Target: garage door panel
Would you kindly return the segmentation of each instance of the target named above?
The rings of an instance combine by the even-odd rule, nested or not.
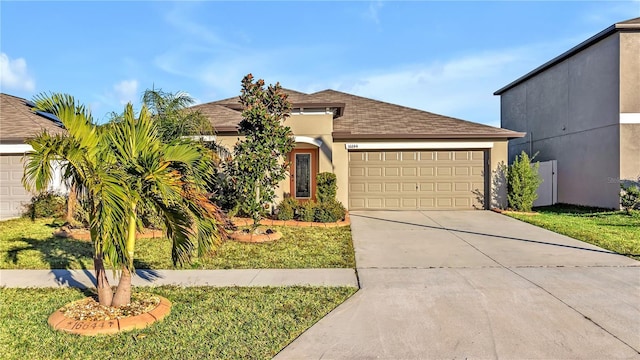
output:
[[[23,172],[22,154],[18,155],[0,155],[0,219],[6,219],[20,216],[23,210],[23,205],[28,203],[31,198],[31,194],[25,190],[21,183]]]
[[[366,169],[366,173],[367,177],[378,177],[382,176],[383,170],[383,168],[381,167],[371,167]]]
[[[353,182],[349,184],[349,189],[350,193],[365,193],[366,185],[366,183],[359,183]]]
[[[349,176],[352,177],[365,177],[365,173],[366,169],[363,167],[359,167],[353,166],[355,167],[350,167],[349,172]]]
[[[483,176],[484,174],[484,167],[480,166],[473,166],[472,169],[471,174],[474,176]]]
[[[399,176],[400,172],[400,169],[397,167],[386,167],[384,170],[384,176],[389,177],[395,177]]]
[[[378,193],[382,192],[383,185],[381,184],[383,183],[368,183],[367,186],[367,191],[371,193]]]
[[[412,152],[403,152],[401,153],[402,159],[402,161],[412,161],[417,160],[418,156],[419,155],[415,152],[411,151]]]
[[[349,161],[351,165],[362,163],[362,164],[366,162],[366,153],[354,152],[349,152]]]
[[[353,210],[360,209],[382,209],[397,210],[420,209],[470,209],[477,205],[477,196],[474,192],[484,192],[484,151],[445,150],[443,151],[385,151],[351,152],[348,159],[356,159],[349,164],[349,208]]]
[[[454,174],[457,176],[468,176],[471,171],[472,170],[468,167],[455,167],[455,169]]]
[[[417,208],[418,206],[418,199],[416,198],[403,198],[402,201],[402,209],[412,210]]]
[[[471,156],[472,156],[469,152],[465,151],[455,151],[454,154],[454,159],[457,161],[465,161],[470,160]]]
[[[419,191],[422,192],[433,192],[434,190],[434,183],[430,182],[428,183],[420,183],[419,187]]]
[[[469,198],[456,198],[454,199],[455,207],[473,207]]]
[[[411,182],[409,183],[402,183],[402,191],[405,192],[416,192],[418,191],[418,187],[417,183]]]
[[[422,151],[418,153],[419,155],[419,160],[422,162],[430,162],[435,160],[435,152],[427,151]]]
[[[453,203],[452,199],[448,197],[440,197],[436,199],[436,207],[441,208],[451,208]]]
[[[384,201],[384,207],[387,208],[399,208],[401,203],[401,199],[399,198],[385,198]]]
[[[420,167],[419,177],[420,176],[434,176],[435,172],[435,168],[433,167]]]
[[[381,209],[383,208],[384,200],[383,198],[367,198],[366,200],[367,206],[368,208],[377,209]]]
[[[387,192],[399,192],[400,190],[400,183],[398,182],[388,182],[384,183],[384,191]]]
[[[450,176],[452,173],[452,168],[450,167],[442,167],[438,166],[436,172],[437,176]]]
[[[351,209],[364,208],[366,207],[366,203],[364,198],[350,198],[349,201],[349,208]]]
[[[408,176],[413,177],[417,176],[417,168],[415,167],[402,167],[402,176],[406,177]]]

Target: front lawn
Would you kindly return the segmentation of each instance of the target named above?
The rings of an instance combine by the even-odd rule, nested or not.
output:
[[[169,287],[145,288],[145,290],[168,298],[173,304],[171,313],[168,317],[146,329],[126,332],[111,336],[82,337],[52,330],[47,323],[48,316],[63,305],[86,296],[78,289],[18,289],[0,288],[0,353],[3,359],[113,359],[199,359],[214,358],[237,359],[270,359],[289,343],[355,292],[355,287],[221,288],[197,287],[188,288]]]
[[[188,269],[234,269],[257,268],[355,268],[355,257],[349,227],[328,228],[274,227],[283,234],[282,239],[270,243],[252,244],[227,241],[220,247],[215,255],[204,258],[194,258],[193,263],[184,267]],[[0,222],[0,269],[93,269],[92,253],[93,249],[89,241],[52,237],[55,227],[51,225],[52,219],[40,219],[33,222],[28,219],[17,219]],[[135,266],[139,268],[152,269],[172,269],[171,252],[171,243],[166,239],[138,239]]]
[[[615,211],[566,205],[557,205],[553,206],[536,208],[538,215],[530,215],[508,212],[506,215],[585,242],[640,260],[640,212],[630,215],[622,211]]]

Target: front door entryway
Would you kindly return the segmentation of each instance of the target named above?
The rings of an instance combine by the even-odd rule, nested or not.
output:
[[[309,149],[295,149],[290,154],[290,184],[291,196],[296,199],[303,200],[308,200],[315,199],[316,188],[316,176],[318,172],[318,149],[311,148]]]

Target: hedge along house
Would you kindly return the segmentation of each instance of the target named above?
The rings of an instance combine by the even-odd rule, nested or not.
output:
[[[619,208],[620,182],[638,181],[640,177],[640,18],[618,22],[495,92],[501,99],[501,124],[503,128],[527,133],[526,137],[513,140],[509,144],[509,155],[510,161],[523,150],[532,155],[537,153],[536,161],[557,160],[557,194],[558,202],[608,208]]]
[[[6,94],[0,92],[0,220],[18,217],[23,213],[25,204],[29,203],[33,195],[25,190],[21,182],[24,172],[22,159],[25,153],[32,150],[30,145],[25,144],[25,140],[34,136],[44,130],[52,134],[61,133],[65,131],[59,121],[50,114],[32,111],[33,104],[25,99]],[[57,173],[57,177],[52,182],[52,190],[66,191],[61,186],[61,176]]]
[[[336,175],[338,186],[337,199],[350,210],[422,210],[488,208],[493,199],[505,199],[506,188],[491,189],[492,171],[507,160],[507,140],[524,136],[519,133],[331,90],[308,94],[285,89],[293,110],[285,125],[290,127],[295,136],[296,146],[289,156],[291,166],[289,179],[281,183],[277,193],[280,200],[285,193],[302,200],[315,199],[315,176],[320,172],[331,172]],[[231,149],[241,136],[238,131],[242,108],[237,97],[193,106],[209,118],[216,130],[216,141]]]

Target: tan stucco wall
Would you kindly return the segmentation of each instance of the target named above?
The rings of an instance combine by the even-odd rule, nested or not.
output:
[[[640,113],[640,32],[631,32],[627,33],[620,33],[620,113]]]
[[[616,181],[620,173],[620,75],[620,37],[617,33],[610,36],[526,81],[504,92],[501,97],[501,127],[527,133],[526,137],[509,141],[509,161],[523,150],[531,155],[537,153],[536,161],[557,160],[558,172],[558,202],[614,208],[618,206],[619,187]]]
[[[621,124],[620,129],[620,180],[625,181],[640,181],[640,124]]]

